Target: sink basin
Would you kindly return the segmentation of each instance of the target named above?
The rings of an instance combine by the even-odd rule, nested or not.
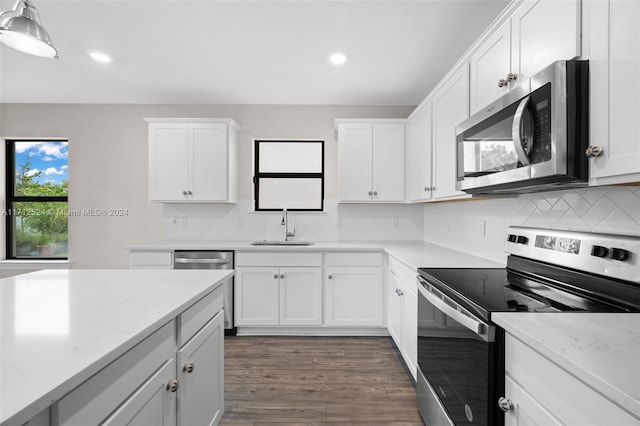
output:
[[[267,240],[263,240],[261,241],[257,241],[250,243],[250,245],[257,246],[306,246],[313,245],[313,242],[297,241],[289,241]]]

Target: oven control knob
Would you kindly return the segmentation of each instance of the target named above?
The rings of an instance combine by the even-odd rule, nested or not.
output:
[[[509,234],[508,237],[508,241],[513,243],[516,242],[517,236],[513,234]]]
[[[629,252],[626,250],[618,248],[612,248],[612,259],[620,261],[624,261],[628,259],[629,257]]]
[[[527,244],[528,240],[529,239],[525,236],[517,236],[516,243],[521,244]]]
[[[608,248],[601,246],[595,245],[592,247],[591,254],[593,256],[602,258],[608,256],[609,252]]]
[[[513,409],[513,405],[510,399],[508,399],[504,397],[500,397],[498,401],[498,405],[501,410],[505,412],[509,412]]]

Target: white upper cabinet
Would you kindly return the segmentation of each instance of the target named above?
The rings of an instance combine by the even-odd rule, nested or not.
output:
[[[508,20],[503,24],[484,41],[470,57],[470,103],[471,115],[496,99],[509,91],[508,75],[511,71],[511,22]]]
[[[506,92],[556,60],[568,60],[581,55],[580,0],[525,0],[513,13],[510,17],[492,32],[487,37],[473,52],[470,57],[470,109],[472,114],[492,102]]]
[[[458,198],[469,195],[461,191],[456,191],[456,138],[455,127],[461,122],[468,118],[469,104],[469,76],[468,67],[466,63],[449,75],[447,79],[434,94],[432,99],[433,105],[433,199],[443,199]]]
[[[602,148],[601,155],[589,161],[590,185],[616,184],[640,181],[640,119],[640,39],[640,3],[636,1],[611,0],[586,2],[586,24],[590,29],[588,36],[590,47],[588,54],[590,62],[590,144]]]
[[[340,202],[404,202],[404,120],[361,120],[353,121],[337,120],[338,136],[338,197]]]
[[[430,200],[432,195],[432,104],[430,99],[420,105],[411,115],[407,120],[406,149],[406,172],[405,176],[406,186],[406,199],[411,202],[426,201]]]
[[[237,191],[237,124],[231,119],[146,119],[149,124],[149,201],[168,202],[235,202]]]

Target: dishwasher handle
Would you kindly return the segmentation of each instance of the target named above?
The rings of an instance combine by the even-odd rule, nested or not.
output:
[[[215,264],[220,265],[229,264],[232,262],[228,259],[206,258],[188,258],[176,257],[174,260],[175,263],[188,264]]]

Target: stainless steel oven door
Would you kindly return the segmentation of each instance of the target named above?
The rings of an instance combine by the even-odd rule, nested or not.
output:
[[[454,425],[465,425],[492,426],[499,424],[502,418],[493,408],[496,389],[494,344],[495,327],[474,316],[421,277],[418,277],[418,363],[419,369],[428,383],[433,398],[438,398],[437,403],[418,400],[418,406],[431,407],[421,411],[424,420],[445,416]],[[429,399],[429,392],[419,392],[419,398]],[[434,413],[433,410],[439,406],[443,413]],[[425,318],[437,318],[437,320],[420,321]],[[418,389],[425,388],[424,384],[419,384]],[[440,421],[435,424],[448,424]]]

